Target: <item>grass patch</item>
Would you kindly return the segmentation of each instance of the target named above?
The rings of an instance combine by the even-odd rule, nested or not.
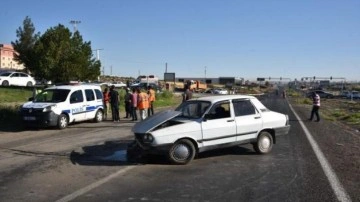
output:
[[[0,88],[0,103],[4,103],[17,102],[23,103],[27,101],[28,99],[28,98],[32,97],[32,89],[30,88],[13,88],[9,87],[3,88],[4,87]]]

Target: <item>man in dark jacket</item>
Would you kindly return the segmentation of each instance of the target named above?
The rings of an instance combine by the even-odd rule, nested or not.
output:
[[[110,102],[112,113],[113,122],[118,122],[120,121],[119,112],[119,105],[120,101],[119,94],[115,89],[115,87],[113,84],[110,88]]]

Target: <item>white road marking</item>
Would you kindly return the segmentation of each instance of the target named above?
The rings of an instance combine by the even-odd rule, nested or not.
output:
[[[349,196],[346,192],[335,173],[322,152],[318,145],[309,131],[303,122],[293,108],[289,103],[290,108],[298,120],[305,133],[308,140],[317,158],[320,163],[323,170],[328,179],[333,190],[338,200],[342,202],[351,202],[351,198]]]
[[[116,172],[106,177],[95,182],[68,195],[56,201],[57,202],[68,202],[76,198],[77,197],[82,195],[88,192],[97,187],[98,187],[114,178],[136,167],[134,166],[129,166]]]

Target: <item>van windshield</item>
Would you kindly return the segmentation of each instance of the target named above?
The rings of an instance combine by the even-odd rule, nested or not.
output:
[[[71,90],[63,89],[47,89],[36,95],[35,99],[32,101],[36,103],[41,102],[48,102],[55,103],[64,102],[67,98],[70,91]]]

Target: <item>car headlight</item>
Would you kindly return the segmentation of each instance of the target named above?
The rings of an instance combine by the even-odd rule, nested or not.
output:
[[[48,112],[52,111],[55,107],[55,105],[51,105],[46,107],[43,109],[43,112]]]
[[[143,141],[147,143],[152,143],[154,139],[152,135],[148,133],[144,135],[144,137]]]

